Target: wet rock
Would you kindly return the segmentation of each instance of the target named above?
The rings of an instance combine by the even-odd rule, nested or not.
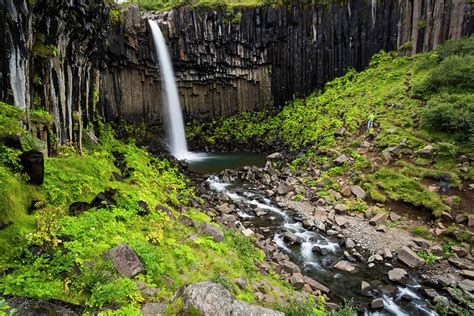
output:
[[[143,216],[150,214],[150,209],[148,205],[145,201],[139,201],[138,204],[139,209],[138,210],[138,215]]]
[[[334,265],[334,268],[343,271],[350,272],[354,272],[356,267],[349,262],[344,260],[342,260],[338,262]]]
[[[283,270],[291,274],[297,273],[301,273],[301,268],[300,270],[299,266],[294,263],[290,261],[284,261],[280,264]]]
[[[366,197],[366,192],[358,185],[355,185],[351,186],[351,192],[359,199],[364,200]]]
[[[334,166],[340,166],[347,162],[348,160],[349,162],[349,158],[345,155],[342,155],[333,160],[333,162],[332,162]]]
[[[143,304],[141,308],[141,315],[144,316],[159,316],[163,315],[166,308],[166,304],[160,303],[149,302],[144,304]]]
[[[299,290],[303,288],[304,284],[305,284],[303,275],[300,273],[295,273],[290,277],[289,281],[295,289]]]
[[[380,213],[376,215],[369,220],[369,223],[374,226],[377,226],[386,222],[387,217],[385,213]]]
[[[372,307],[370,308],[376,309],[380,309],[384,308],[384,303],[382,298],[376,298],[372,300],[370,306]]]
[[[362,281],[361,284],[361,290],[363,291],[367,291],[371,287],[369,283],[365,281]]]
[[[206,235],[211,236],[215,242],[222,242],[224,239],[224,234],[221,229],[218,228],[208,222],[204,222],[200,224],[200,233]]]
[[[228,214],[233,212],[233,208],[232,208],[228,205],[230,204],[224,203],[219,205],[215,208],[221,213],[224,214]]]
[[[395,282],[404,283],[402,284],[406,283],[408,274],[406,270],[400,268],[396,268],[391,270],[388,272],[388,277],[391,281]]]
[[[69,209],[68,214],[72,216],[76,216],[84,212],[88,211],[91,207],[91,206],[89,203],[85,202],[73,202],[69,207]]]
[[[346,251],[344,251],[344,254],[345,258],[351,262],[356,262],[356,259],[352,256]]]
[[[33,151],[28,151],[23,153],[19,156],[20,160],[20,163],[27,174],[29,178],[27,182],[35,185],[39,185],[43,184],[44,180],[44,158],[43,153],[37,151],[31,150]]]
[[[104,255],[104,257],[111,260],[119,273],[123,276],[128,277],[133,277],[138,274],[145,271],[143,266],[139,258],[135,252],[132,248],[125,244],[121,244],[107,251]]]
[[[435,297],[434,297],[433,301],[436,305],[449,306],[449,300],[448,298],[444,296],[439,295]]]
[[[429,288],[424,288],[423,291],[426,296],[433,299],[434,297],[438,296],[438,294],[435,289]]]
[[[273,153],[267,156],[266,159],[271,160],[279,160],[283,159],[283,155],[281,153],[277,152]]]
[[[295,235],[294,233],[290,232],[285,232],[283,235],[283,239],[288,243],[291,245],[301,245],[302,242],[300,238]]]
[[[412,251],[412,250],[405,246],[398,253],[398,259],[407,265],[412,268],[419,267],[424,264],[424,260],[417,256],[415,252]]]
[[[304,275],[304,280],[306,284],[307,284],[311,287],[313,291],[321,291],[321,292],[326,294],[330,292],[330,289],[313,279],[309,277],[305,276]]]
[[[383,293],[389,296],[393,296],[397,292],[397,288],[395,286],[388,284],[389,285],[385,285],[379,290]]]

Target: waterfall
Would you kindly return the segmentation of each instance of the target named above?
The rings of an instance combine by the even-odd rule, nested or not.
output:
[[[172,155],[179,159],[184,159],[189,157],[185,135],[182,112],[174,74],[167,46],[161,31],[156,21],[148,20],[152,32],[156,53],[157,59],[160,65],[162,82],[163,98],[166,109],[165,110],[165,123],[167,130],[167,135],[169,142],[169,148]]]

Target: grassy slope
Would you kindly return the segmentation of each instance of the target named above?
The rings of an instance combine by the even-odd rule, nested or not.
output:
[[[455,93],[468,100],[474,94],[468,83],[472,83],[472,79],[460,79],[468,85],[462,89],[447,83],[442,84],[440,89],[422,95],[414,97],[413,86],[419,94],[432,76],[431,70],[438,69],[446,55],[455,54],[448,47],[438,52],[410,57],[399,57],[392,53],[379,53],[373,57],[368,69],[360,73],[351,70],[344,76],[328,83],[323,91],[318,91],[304,99],[296,99],[288,103],[280,113],[273,115],[266,113],[249,113],[188,126],[187,136],[211,145],[223,140],[231,142],[244,143],[248,141],[264,143],[280,140],[291,150],[305,153],[291,163],[295,170],[313,165],[329,167],[322,175],[330,177],[350,174],[354,182],[363,184],[373,194],[374,200],[386,201],[387,197],[430,209],[437,216],[450,209],[439,194],[429,192],[426,186],[420,183],[420,178],[434,178],[447,177],[453,186],[459,186],[462,179],[474,179],[473,168],[458,164],[455,158],[463,155],[473,158],[473,108],[467,108],[465,124],[472,127],[461,131],[449,132],[428,130],[421,127],[419,119],[431,110],[425,111],[426,103],[444,93]],[[380,156],[387,147],[398,146],[403,139],[407,139],[407,146],[399,150],[408,161],[406,165],[401,162],[382,169],[373,165],[370,158],[359,154],[355,150],[366,137],[365,127],[368,115],[376,114],[376,130],[374,144]],[[330,167],[330,157],[316,154],[316,149],[332,152],[334,157],[344,153],[355,159],[354,166]],[[418,158],[414,153],[429,144],[435,145],[435,156],[431,159]],[[346,129],[345,137],[338,139],[334,138],[334,132],[342,126]],[[469,75],[472,65],[467,70],[457,71]],[[472,45],[474,38],[465,41],[467,46]]]
[[[57,299],[86,306],[91,311],[101,307],[122,306],[122,314],[137,314],[139,305],[143,300],[134,281],[143,281],[160,289],[152,301],[166,301],[179,286],[197,281],[212,279],[225,284],[238,298],[254,303],[253,283],[263,278],[267,279],[284,293],[291,291],[287,285],[274,276],[263,276],[256,271],[255,262],[263,260],[264,256],[260,250],[256,250],[249,239],[227,230],[224,242],[216,243],[210,237],[196,235],[196,229],[187,227],[160,211],[153,211],[156,204],[168,207],[177,218],[182,212],[199,222],[211,220],[208,216],[190,205],[191,200],[198,201],[183,175],[167,161],[155,159],[132,143],[126,144],[115,140],[107,130],[101,137],[101,145],[88,146],[86,156],[80,156],[71,148],[64,148],[60,157],[45,159],[45,182],[41,187],[27,186],[22,178],[4,165],[12,159],[1,157],[0,194],[13,200],[0,211],[9,213],[11,224],[0,231],[0,290],[3,295],[34,297],[45,299]],[[101,257],[105,251],[122,242],[127,243],[137,252],[146,269],[146,273],[132,280],[120,277],[110,263]],[[76,217],[66,215],[69,204],[76,201],[91,201],[97,193],[110,188],[119,190],[115,196],[117,207],[91,210]],[[113,164],[113,151],[123,152],[131,176],[122,182],[113,181],[112,172],[120,172]],[[146,201],[152,210],[151,214],[143,217],[136,214],[138,200]],[[45,201],[45,207],[28,216],[27,210],[33,198]],[[32,245],[40,245],[47,251],[43,256],[33,256],[27,248]],[[243,291],[234,285],[233,278],[242,277],[248,280],[248,286]],[[171,282],[162,277],[166,274],[171,278]]]

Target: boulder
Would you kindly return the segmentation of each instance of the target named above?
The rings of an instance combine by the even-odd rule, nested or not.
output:
[[[461,273],[462,276],[470,279],[474,279],[474,270],[462,270]]]
[[[271,160],[279,160],[283,159],[283,155],[281,153],[277,152],[273,153],[267,156],[266,159]]]
[[[138,202],[138,215],[143,216],[150,214],[150,209],[147,203],[146,202],[141,200],[141,201]]]
[[[27,174],[29,178],[27,182],[35,185],[39,185],[43,184],[44,180],[44,158],[43,153],[36,151],[33,150],[22,153],[19,157],[20,159],[20,163]]]
[[[85,202],[73,202],[69,207],[68,215],[75,216],[87,211],[91,208],[91,205],[89,203]]]
[[[369,283],[365,281],[362,281],[361,284],[361,290],[364,291],[368,290],[371,287]]]
[[[404,263],[408,266],[412,268],[419,267],[424,264],[424,260],[416,255],[416,253],[412,251],[412,250],[405,246],[398,253],[398,259]]]
[[[390,213],[389,215],[389,219],[392,221],[397,221],[401,219],[401,216],[395,213]]]
[[[18,297],[16,298],[12,298],[8,300],[8,304],[10,307],[15,309],[15,313],[9,314],[7,310],[1,313],[3,315],[20,315],[24,316],[45,315],[72,316],[77,316],[81,314],[77,311],[83,309],[78,306],[57,301],[55,302],[50,302],[37,299],[25,298]]]
[[[295,233],[289,232],[285,232],[283,235],[283,239],[287,242],[292,245],[299,245],[302,243],[301,239],[294,234]]]
[[[422,149],[417,152],[417,154],[419,157],[426,158],[432,158],[433,156],[433,152],[434,148],[433,146],[429,144]]]
[[[350,197],[352,193],[350,186],[346,185],[341,188],[341,194],[345,197]]]
[[[91,206],[97,208],[104,208],[106,207],[115,205],[115,202],[110,196],[103,192],[100,192],[93,200],[91,203]]]
[[[337,204],[334,206],[334,210],[338,213],[342,213],[346,212],[348,208],[347,207],[345,204]]]
[[[334,268],[343,271],[350,272],[354,272],[356,267],[349,262],[345,260],[342,260],[338,262],[334,265]]]
[[[352,239],[348,238],[347,240],[346,238],[345,245],[346,247],[350,249],[355,247],[356,245],[354,241]]]
[[[384,302],[382,298],[376,298],[372,300],[370,306],[371,304],[371,308],[376,309],[380,309],[384,308]]]
[[[184,215],[181,215],[178,219],[179,222],[184,225],[190,227],[194,227],[198,225],[198,223],[192,219]]]
[[[292,185],[287,185],[286,183],[282,182],[277,186],[276,193],[280,195],[284,195],[293,190],[294,189]]]
[[[139,258],[135,252],[132,248],[125,244],[121,244],[107,251],[104,255],[104,257],[111,260],[119,273],[123,276],[128,277],[133,277],[138,274],[145,271],[143,266]]]
[[[233,209],[226,203],[224,203],[219,205],[215,208],[221,213],[224,214],[228,214],[233,212]]]
[[[245,229],[242,232],[243,235],[247,237],[250,237],[254,235],[255,234],[253,230],[249,228]]]
[[[473,292],[474,290],[474,280],[464,279],[459,282],[458,281],[458,286],[462,289],[468,292]]]
[[[359,199],[364,200],[366,197],[366,192],[358,185],[355,185],[351,186],[351,192]]]
[[[284,260],[280,265],[283,270],[291,274],[297,273],[301,273],[301,270],[298,265],[290,261]]]
[[[334,166],[340,166],[347,162],[348,160],[349,162],[349,158],[345,155],[342,155],[333,160],[333,162],[332,162]]]
[[[224,234],[221,229],[218,228],[207,222],[204,222],[200,224],[200,233],[206,235],[211,236],[215,242],[222,242],[224,239]]]
[[[162,303],[158,303],[150,302],[142,305],[141,310],[141,315],[144,316],[159,316],[163,315],[166,308],[166,305]]]
[[[307,284],[311,287],[313,291],[321,291],[322,293],[326,293],[326,294],[330,292],[329,288],[328,288],[310,277],[304,276],[304,280],[306,284]]]
[[[444,254],[443,248],[438,244],[431,246],[428,251],[432,254],[436,256],[442,257]]]
[[[445,306],[449,306],[449,300],[446,296],[436,295],[438,296],[434,297],[433,302],[437,305]]]
[[[372,225],[377,226],[382,224],[386,222],[387,218],[386,214],[384,213],[379,213],[370,219],[369,222]]]
[[[343,127],[342,127],[338,129],[334,132],[334,136],[336,137],[340,137],[344,136],[346,129]]]
[[[387,259],[392,259],[393,257],[393,255],[391,249],[387,247],[384,247],[382,251],[383,251],[383,257]]]
[[[220,284],[208,281],[204,281],[182,287],[175,293],[174,298],[181,298],[184,306],[184,315],[193,312],[198,312],[203,315],[223,316],[246,315],[258,315],[279,316],[283,316],[283,313],[257,306],[241,301],[235,300],[227,289]]]
[[[303,275],[300,273],[295,273],[290,277],[289,281],[295,289],[299,290],[303,288],[305,283]]]
[[[395,282],[404,283],[407,281],[407,276],[408,274],[406,270],[400,268],[396,268],[391,270],[388,272],[388,277],[391,281]]]

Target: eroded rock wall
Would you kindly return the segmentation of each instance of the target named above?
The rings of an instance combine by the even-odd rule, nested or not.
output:
[[[473,30],[472,5],[465,0],[371,0],[350,0],[326,5],[297,5],[277,7],[245,8],[230,13],[224,9],[193,8],[186,6],[162,13],[145,12],[140,14],[136,8],[130,7],[124,15],[126,24],[117,30],[125,39],[124,46],[109,53],[110,67],[105,73],[104,88],[104,105],[110,115],[120,115],[125,118],[135,120],[150,120],[159,119],[162,106],[160,80],[152,51],[153,47],[146,22],[149,18],[157,20],[168,42],[176,73],[183,108],[186,116],[226,115],[281,105],[295,96],[304,96],[321,87],[328,81],[344,73],[347,68],[353,67],[360,70],[367,66],[372,55],[382,49],[393,50],[404,45],[406,54],[432,50],[445,40],[471,34]]]
[[[51,132],[57,136],[58,144],[77,140],[77,122],[81,119],[85,121],[97,111],[94,106],[97,98],[100,76],[98,69],[101,63],[106,33],[109,23],[108,8],[103,1],[61,0],[39,0],[35,1],[19,0],[0,0],[0,15],[3,25],[0,29],[0,99],[24,109],[27,113],[36,108],[44,108],[55,116]],[[48,139],[52,143],[56,143],[56,139]]]

